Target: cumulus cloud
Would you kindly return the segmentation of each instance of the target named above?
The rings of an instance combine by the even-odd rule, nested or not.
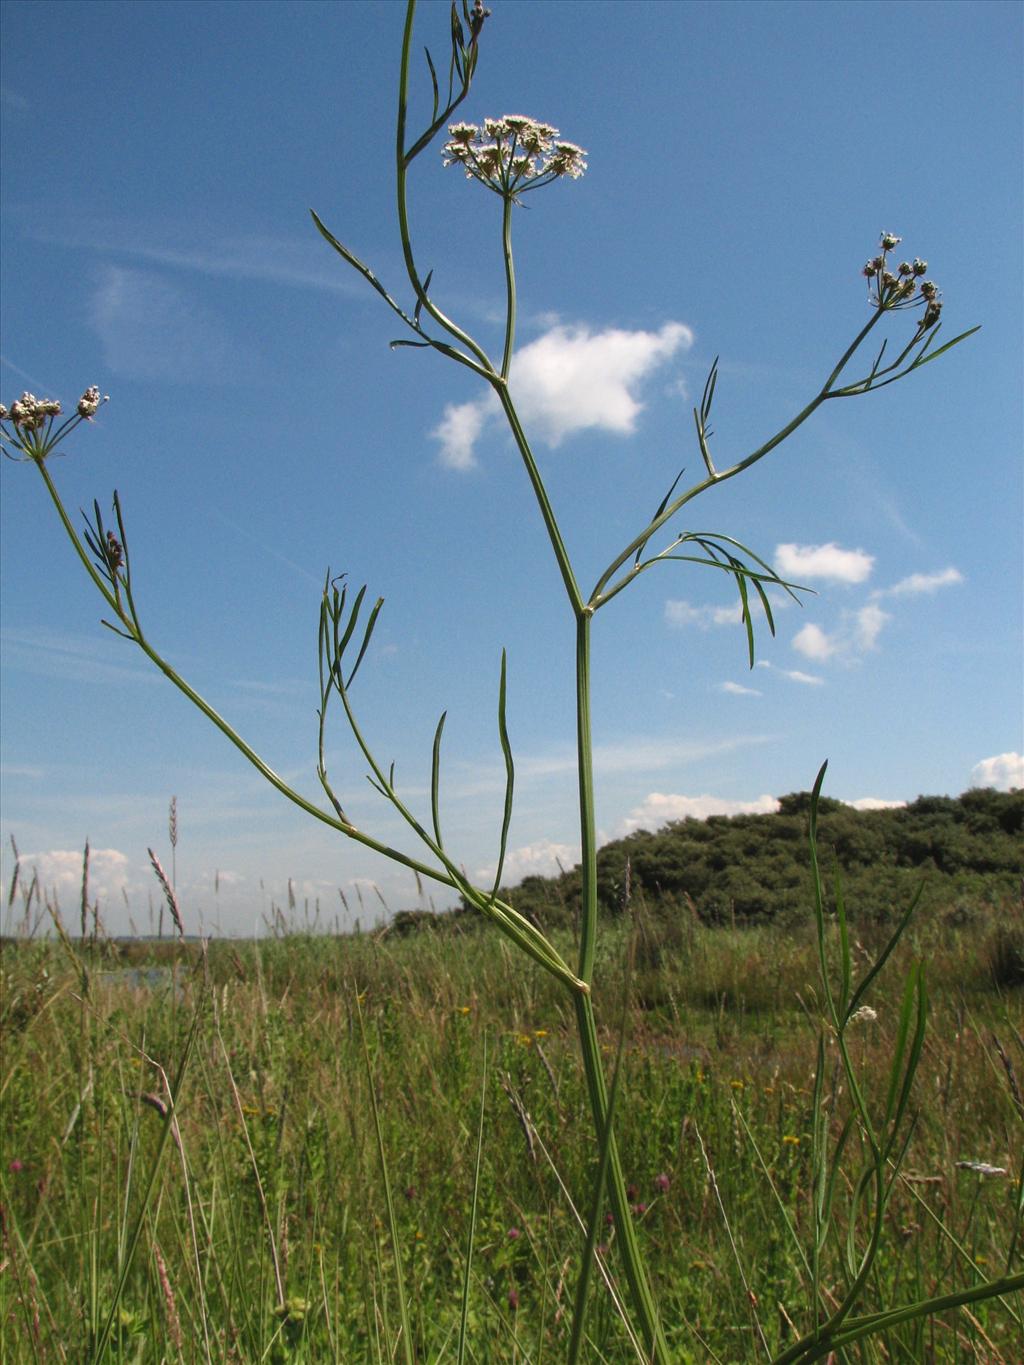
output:
[[[854,612],[847,614],[837,631],[829,633],[812,623],[805,625],[793,638],[792,647],[807,658],[820,662],[833,658],[848,659],[875,649],[882,629],[892,617],[872,602]]]
[[[40,887],[56,896],[58,904],[66,911],[73,905],[80,904],[84,850],[54,850],[21,854],[19,879],[25,887],[31,882],[33,874],[37,873]],[[100,900],[101,909],[122,896],[129,883],[129,861],[125,854],[115,849],[90,849],[88,876],[88,891],[90,903]]]
[[[502,871],[502,884],[514,886],[530,875],[549,876],[557,875],[559,868],[568,869],[578,864],[580,856],[580,846],[554,842],[547,838],[507,851]],[[493,865],[478,869],[476,876],[480,883],[493,882],[497,866]]]
[[[693,343],[693,331],[679,322],[667,322],[657,332],[611,328],[595,332],[583,325],[574,327],[556,324],[514,356],[509,383],[523,422],[552,448],[558,447],[567,436],[592,428],[625,436],[633,432],[643,405],[636,393],[640,384],[654,369]],[[475,463],[475,446],[487,422],[500,412],[496,396],[490,391],[476,400],[446,407],[441,422],[430,434],[441,443],[440,462],[453,469],[468,469]]]
[[[1024,788],[1024,756],[1016,752],[1006,752],[979,761],[971,770],[971,782],[973,786],[992,787],[1002,791]]]
[[[822,661],[832,656],[839,649],[835,638],[830,636],[814,623],[807,623],[793,638],[792,647],[809,659]]]
[[[905,807],[907,802],[899,800],[889,800],[872,797],[864,797],[842,802],[844,804],[861,811],[879,809],[892,809]]]
[[[745,696],[760,696],[763,694],[759,690],[741,685],[732,681],[724,681],[719,686],[719,690],[730,695]]]
[[[742,619],[742,609],[740,603],[722,607],[704,606],[693,606],[688,601],[680,599],[667,599],[665,605],[665,620],[671,626],[679,628],[691,625],[704,629],[714,626],[739,624]]]
[[[943,570],[930,574],[914,573],[887,588],[875,590],[872,595],[874,598],[913,596],[932,593],[944,587],[960,584],[964,581],[962,574],[955,567],[951,566]]]
[[[871,574],[874,564],[874,557],[859,549],[846,550],[831,542],[818,546],[802,546],[791,543],[778,544],[774,558],[776,570],[783,576],[797,582],[819,579],[840,583],[857,584],[864,582]]]
[[[620,836],[642,829],[654,831],[670,822],[687,818],[704,819],[712,815],[761,814],[776,812],[779,807],[778,799],[765,793],[752,801],[729,800],[709,795],[690,796],[652,792],[620,822],[618,832]]]

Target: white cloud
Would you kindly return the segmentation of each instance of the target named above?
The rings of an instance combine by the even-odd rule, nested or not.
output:
[[[81,902],[84,849],[74,850],[54,850],[21,854],[19,880],[25,888],[30,884],[34,872],[38,872],[39,886],[45,892],[55,894],[66,923],[74,931],[74,917]],[[129,884],[129,863],[126,855],[115,849],[90,849],[88,873],[88,897],[91,905],[99,900],[102,913],[115,899],[119,900]]]
[[[808,674],[800,670],[778,670],[787,678],[800,684],[817,686],[824,684],[824,679],[819,676]]]
[[[1015,788],[1024,788],[1024,756],[1016,752],[1008,752],[981,760],[971,770],[971,785],[982,787],[992,787],[1002,791],[1009,791]]]
[[[567,871],[578,863],[580,858],[580,846],[555,842],[547,838],[506,852],[501,879],[503,885],[516,885],[529,875],[552,876],[559,874],[559,866]],[[497,864],[492,865],[478,869],[476,876],[479,884],[493,883]]]
[[[585,326],[556,325],[514,355],[509,386],[524,424],[554,449],[575,432],[592,429],[626,435],[632,433],[643,406],[635,391],[646,376],[681,349],[688,349],[693,343],[693,332],[682,323],[668,322],[656,332],[610,328],[595,333]],[[500,410],[492,391],[475,400],[446,407],[441,422],[430,434],[441,443],[441,462],[451,468],[468,469],[475,463],[474,449],[487,421]]]
[[[815,660],[822,661],[832,656],[839,648],[836,638],[827,634],[817,625],[808,622],[794,637],[792,642],[793,648],[806,657]]]
[[[894,596],[913,596],[932,593],[943,587],[959,584],[964,581],[962,574],[954,567],[950,566],[943,570],[930,574],[914,573],[888,588],[875,590],[872,596],[876,598]]]
[[[742,619],[742,609],[739,602],[725,607],[695,606],[683,599],[667,599],[665,605],[665,620],[671,626],[681,628],[688,625],[695,625],[702,629],[714,626],[739,624]]]
[[[474,448],[483,428],[486,419],[494,405],[489,398],[457,405],[446,405],[442,420],[430,434],[441,442],[440,462],[448,468],[464,470],[474,467],[476,463]]]
[[[744,696],[760,696],[763,694],[759,690],[744,686],[732,681],[723,681],[719,686],[719,690],[731,695]]]
[[[815,624],[808,623],[794,637],[792,643],[794,649],[809,659],[821,661],[837,657],[847,659],[855,655],[869,652],[877,648],[878,638],[885,624],[891,619],[890,615],[872,602],[844,618],[843,624],[836,632],[828,633]]]
[[[869,651],[877,647],[878,637],[884,625],[891,619],[890,615],[872,604],[868,604],[857,612],[855,616],[855,640],[858,647],[863,651]]]
[[[907,802],[898,800],[889,800],[872,797],[864,797],[842,802],[844,804],[861,811],[880,809],[892,809],[905,807]]]
[[[799,670],[789,670],[780,668],[768,661],[760,660],[756,666],[760,668],[769,669],[792,681],[805,685],[811,685],[816,686],[823,685],[824,679],[819,676],[809,674]]]
[[[818,546],[801,546],[791,543],[778,544],[774,557],[776,570],[783,576],[797,582],[815,579],[854,584],[862,583],[870,576],[875,558],[861,550],[844,550],[833,542]]]
[[[670,822],[687,818],[705,819],[712,815],[727,815],[772,813],[778,810],[779,802],[774,796],[764,794],[752,801],[728,800],[710,795],[690,796],[652,792],[619,823],[618,832],[620,836],[642,829],[654,831]]]

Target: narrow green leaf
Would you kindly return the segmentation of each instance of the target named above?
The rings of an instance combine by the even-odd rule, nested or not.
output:
[[[849,999],[852,975],[852,959],[840,868],[837,860],[834,873],[834,891],[839,930],[840,948],[841,992],[838,1010],[843,1019],[847,1017],[847,1003]]]
[[[430,284],[432,280],[433,271],[431,268],[422,284],[422,291],[417,300],[414,312],[414,321],[418,326],[425,297],[428,295]]]
[[[498,721],[499,737],[505,764],[506,773],[505,796],[498,862],[491,897],[492,902],[496,897],[500,886],[506,852],[508,834],[512,815],[514,786],[514,764],[507,730],[506,715],[506,650],[502,649],[498,707]]]
[[[938,349],[920,357],[916,360],[911,368],[915,369],[939,357],[964,340],[973,335],[981,329],[981,325],[978,325],[962,333]]]
[[[350,688],[367,650],[378,617],[384,602],[384,598],[378,598],[372,610],[368,619],[363,639],[357,658],[349,676],[346,687]]]
[[[447,712],[442,713],[435,731],[432,753],[431,794],[431,805],[433,829],[435,841],[439,848],[443,848],[443,841],[441,833],[439,811],[440,756],[442,735],[446,719]]]
[[[747,587],[743,573],[734,569],[734,576],[741,600],[742,622],[746,631],[748,649],[749,667],[753,668],[755,660],[755,646],[753,622],[749,604]]]
[[[914,1011],[916,988],[916,972],[912,968],[907,977],[898,1022],[885,1109],[885,1124],[890,1125],[897,1105],[897,1098],[903,1073],[903,1061],[910,1038],[910,1033]]]
[[[847,1007],[847,1020],[855,1013],[870,986],[882,969],[901,938],[923,894],[924,883],[921,883],[907,908],[878,958],[857,988]]]
[[[649,524],[653,524],[661,516],[669,502],[685,470],[685,467],[680,470],[666,494],[661,501]],[[637,549],[634,564],[638,565],[649,538],[648,536]]]
[[[712,364],[703,392],[701,406],[701,426],[705,428],[707,419],[710,414],[717,382],[719,359],[717,355]],[[704,434],[711,435],[710,431]]]
[[[438,82],[435,69],[430,54],[429,49],[425,47],[424,51],[431,79],[433,96],[431,123],[436,121],[440,98]]]

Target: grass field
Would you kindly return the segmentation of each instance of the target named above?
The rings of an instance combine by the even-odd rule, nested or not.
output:
[[[495,933],[472,925],[464,931],[320,938],[299,934],[209,945],[6,940],[3,955],[1,1357],[7,1362],[93,1360],[106,1328],[108,1361],[455,1361],[475,1191],[477,1213],[469,1276],[466,1360],[553,1363],[563,1359],[582,1239],[573,1208],[585,1216],[595,1153],[569,1002],[551,979],[513,955]],[[707,929],[682,910],[605,927],[599,970],[617,1013],[602,1020],[610,1072],[625,1036],[616,1119],[634,1207],[669,1340],[680,1362],[764,1360],[813,1326],[809,1287],[812,1100],[821,997],[812,926]],[[916,956],[926,961],[931,1018],[912,1103],[917,1118],[862,1311],[948,1292],[1020,1267],[1021,1177],[1024,1148],[1021,920],[1012,906],[967,922],[927,906],[874,991],[853,1050],[869,1093],[884,1091],[906,969]],[[1024,1296],[1018,1295],[897,1327],[836,1360],[1016,1362],[1024,1358]],[[609,1222],[583,1358],[598,1363],[636,1360],[618,1310],[614,1236]],[[822,1108],[837,1133],[845,1101],[828,1038]],[[835,1205],[843,1236],[859,1160],[848,1147]],[[823,1253],[825,1294],[840,1294],[845,1272],[836,1243]],[[878,946],[880,927],[853,925],[859,958]],[[412,1343],[401,1343],[399,1285],[404,1287]],[[991,1175],[957,1165],[966,1161],[1003,1169]],[[177,1086],[176,1124],[163,1117]]]

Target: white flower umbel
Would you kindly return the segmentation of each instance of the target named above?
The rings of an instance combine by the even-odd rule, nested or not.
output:
[[[575,144],[565,141],[557,141],[559,130],[538,120],[518,114],[507,114],[497,118],[485,118],[483,126],[462,122],[449,125],[450,140],[443,147],[444,165],[462,165],[468,179],[475,179],[504,198],[516,198],[520,194],[565,177],[579,179],[587,168],[586,151]]]

